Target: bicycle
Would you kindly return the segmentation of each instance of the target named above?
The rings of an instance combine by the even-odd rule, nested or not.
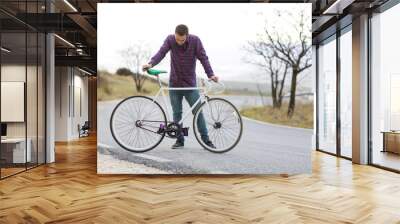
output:
[[[131,96],[124,99],[118,103],[112,112],[110,122],[110,127],[113,138],[123,149],[136,153],[145,152],[153,149],[158,146],[165,137],[176,138],[181,134],[188,136],[188,128],[183,126],[183,122],[192,110],[193,116],[193,128],[196,139],[202,147],[211,152],[218,153],[223,153],[229,151],[235,147],[240,140],[243,129],[243,125],[241,115],[235,106],[227,100],[220,98],[210,98],[207,94],[211,89],[211,80],[206,81],[202,80],[202,87],[164,87],[158,75],[168,72],[162,70],[150,69],[146,69],[147,73],[152,76],[156,77],[160,88],[155,96],[152,98],[145,96]],[[185,112],[179,122],[173,122],[169,112],[167,117],[164,108],[159,104],[157,100],[160,95],[168,112],[171,111],[168,104],[165,99],[165,90],[199,90],[200,94],[200,98],[191,106],[190,111]],[[197,127],[197,119],[202,112],[209,133],[209,137],[216,147],[212,148],[203,142]],[[224,85],[219,82],[219,86],[224,90]]]

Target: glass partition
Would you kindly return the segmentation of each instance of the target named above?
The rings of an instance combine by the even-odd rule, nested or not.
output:
[[[0,110],[1,132],[0,157],[0,178],[4,178],[36,166],[45,163],[45,63],[46,57],[45,46],[46,42],[45,35],[39,31],[1,12],[0,13],[0,44],[1,48],[0,67],[0,83],[1,100]],[[20,13],[28,12],[31,13],[40,13],[44,12],[43,7],[45,1],[30,1],[26,7],[26,1],[20,1],[16,5],[15,2],[1,2],[0,7],[15,8]]]
[[[341,122],[340,126],[341,144],[340,151],[342,156],[350,158],[352,157],[352,37],[351,26],[346,28],[346,29],[340,37],[340,122]]]
[[[1,175],[4,177],[20,172],[26,169],[26,162],[31,162],[31,152],[27,143],[26,133],[27,133],[25,102],[26,96],[26,79],[27,69],[26,62],[27,58],[26,45],[26,32],[6,33],[1,34],[1,82],[1,104],[0,108],[1,112],[2,137],[1,142],[1,156],[2,166]]]
[[[396,170],[400,170],[400,92],[400,70],[398,58],[399,58],[400,46],[397,41],[400,39],[400,34],[395,27],[398,27],[398,21],[400,21],[400,5],[397,5],[384,12],[373,16],[371,20],[372,38],[372,56],[371,93],[371,109],[370,113],[371,119],[371,137],[372,143],[371,162],[376,165]]]
[[[37,108],[38,102],[37,103],[38,95],[38,90],[37,86],[38,82],[38,65],[37,67],[38,59],[38,52],[37,45],[38,37],[36,32],[29,31],[27,34],[27,87],[26,100],[27,108],[26,106],[27,114],[27,136],[28,150],[31,151],[30,155],[30,159],[27,164],[28,168],[32,167],[37,165],[38,151],[37,153],[38,147],[37,135],[38,129],[38,106]]]
[[[318,51],[318,82],[319,80],[318,87],[318,114],[319,118],[318,127],[318,141],[320,150],[332,153],[336,153],[336,42],[335,35],[319,46]]]
[[[45,103],[46,95],[45,97],[46,92],[45,90],[46,86],[45,81],[46,81],[45,76],[45,69],[46,61],[45,63],[46,58],[45,45],[46,43],[45,34],[41,33],[38,33],[38,61],[37,68],[38,72],[37,77],[37,88],[38,92],[37,103],[38,101],[37,110],[37,127],[38,131],[37,138],[37,142],[38,152],[37,161],[39,165],[45,163],[46,154],[45,149],[46,145],[45,144]]]
[[[39,43],[39,34],[36,30],[27,28],[26,30],[27,46],[27,70],[26,93],[27,129],[27,149],[31,151],[30,156],[31,156],[30,160],[27,164],[28,168],[34,167],[38,165],[38,100],[38,84],[39,66],[38,68],[39,60],[39,51],[38,47]],[[39,13],[39,5],[37,1],[32,1],[27,3],[27,7],[26,11],[29,13]],[[32,21],[33,20],[37,19],[37,17],[33,17],[31,21],[36,23],[39,21]]]

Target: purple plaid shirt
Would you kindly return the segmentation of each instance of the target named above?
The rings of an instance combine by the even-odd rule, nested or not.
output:
[[[171,63],[170,80],[169,85],[172,87],[196,87],[196,59],[199,59],[208,77],[210,77],[214,74],[208,59],[208,57],[200,39],[196,35],[189,34],[184,44],[181,46],[177,44],[174,35],[168,35],[163,44],[159,50],[151,59],[149,63],[154,66],[158,64],[165,56],[168,51],[171,51]]]

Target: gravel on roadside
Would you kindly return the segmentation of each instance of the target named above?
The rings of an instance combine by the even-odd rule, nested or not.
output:
[[[97,162],[98,160],[97,169],[97,173],[100,174],[169,174],[169,172],[157,169],[152,167],[148,167],[144,165],[125,161],[114,158],[112,155],[108,155],[99,153],[97,153]]]

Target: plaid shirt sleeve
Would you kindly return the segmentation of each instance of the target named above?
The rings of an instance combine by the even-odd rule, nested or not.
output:
[[[196,49],[196,56],[200,61],[208,77],[210,77],[214,75],[214,73],[210,64],[208,57],[200,39],[198,39]]]
[[[171,47],[169,42],[168,37],[167,37],[157,53],[152,57],[149,63],[153,66],[157,65],[163,59],[170,49]]]

